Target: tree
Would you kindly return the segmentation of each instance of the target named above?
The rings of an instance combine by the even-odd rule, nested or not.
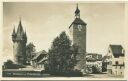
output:
[[[70,69],[74,69],[74,67],[77,63],[78,62],[77,58],[78,52],[78,46],[75,44],[73,44],[71,48],[71,54],[72,54],[69,65]]]
[[[76,57],[76,56],[78,53],[78,47],[75,45],[72,46],[71,44],[71,40],[69,38],[66,34],[65,32],[62,32],[60,35],[53,40],[51,48],[50,48],[48,53],[49,55],[48,61],[49,65],[49,70],[55,73],[57,72],[62,73],[60,72],[65,72],[70,70],[74,70],[73,69],[77,62]]]
[[[7,60],[7,62],[5,62],[5,66],[6,64],[8,66],[13,64],[13,61],[11,60]]]
[[[12,65],[13,65],[13,61],[9,60],[6,61],[8,62],[4,62],[4,69],[8,69],[13,68]]]
[[[26,47],[26,52],[27,60],[28,64],[32,59],[34,56],[36,49],[35,51],[35,47],[33,43],[29,43]]]
[[[13,69],[24,68],[24,66],[12,63],[14,62],[10,60],[7,60],[7,62],[4,62],[3,69]]]

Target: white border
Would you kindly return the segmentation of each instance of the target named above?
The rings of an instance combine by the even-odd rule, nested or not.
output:
[[[53,2],[51,3],[55,2],[64,3],[70,3],[68,2],[74,3],[78,3],[76,2],[83,3],[128,3],[127,1],[128,1],[128,0],[127,0],[4,0],[0,1],[0,16],[1,14],[0,19],[0,21],[3,21],[3,2]],[[0,80],[102,80],[100,81],[105,80],[127,80],[128,76],[127,75],[128,71],[127,73],[127,65],[128,59],[127,61],[127,56],[126,57],[126,62],[125,60],[126,66],[124,67],[126,67],[125,71],[126,69],[124,76],[125,74],[124,78],[93,78],[79,77],[49,77],[35,78],[14,78],[10,77],[12,78],[6,78],[8,77],[4,78],[6,77],[2,77],[2,68],[0,68],[1,69],[0,72],[1,77],[0,75]],[[1,54],[3,54],[2,51],[3,44],[2,43],[2,37],[1,37],[0,44],[0,50]],[[1,35],[2,36],[2,32],[3,22],[0,22],[0,37]],[[2,58],[0,55],[0,63],[2,59]],[[127,14],[127,12],[124,13]],[[127,52],[126,54],[127,55]]]

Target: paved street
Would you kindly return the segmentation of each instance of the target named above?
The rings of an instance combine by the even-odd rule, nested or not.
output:
[[[26,69],[22,70],[24,69],[20,70],[13,69],[15,70],[13,70],[10,69],[3,71],[4,76],[2,77],[43,77],[41,78],[48,77],[62,77],[60,76],[56,76],[44,73],[45,74],[41,74],[40,71],[35,71],[31,70],[31,72],[29,69],[29,71]],[[84,74],[84,76],[82,77],[89,78],[122,78],[120,77],[116,77],[108,76],[108,74],[106,73],[101,73],[99,74]]]
[[[110,76],[109,77],[107,73],[102,73],[100,74],[92,74],[84,75],[84,77],[91,78],[121,78],[123,77],[118,77]]]
[[[84,76],[84,77],[93,78],[102,78],[100,77],[107,78],[111,76],[109,76],[105,73],[101,74],[89,74]]]

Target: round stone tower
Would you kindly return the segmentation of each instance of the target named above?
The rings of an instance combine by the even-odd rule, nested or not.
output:
[[[26,33],[23,29],[21,21],[21,19],[18,26],[17,32],[15,31],[15,27],[14,27],[12,35],[13,47],[14,63],[15,62],[17,64],[23,65],[26,64],[26,48],[27,38]]]

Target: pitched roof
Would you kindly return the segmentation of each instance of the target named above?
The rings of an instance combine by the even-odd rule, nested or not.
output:
[[[38,57],[42,55],[43,56],[44,56],[48,53],[44,50],[37,52],[36,56],[35,57],[34,56],[32,60],[38,59]]]
[[[115,57],[124,56],[124,53],[121,51],[123,51],[123,47],[120,45],[110,45],[110,47],[114,56]]]
[[[47,61],[49,59],[47,57],[43,57],[41,60],[40,59],[38,63],[41,63]]]
[[[75,19],[69,27],[69,29],[72,25],[73,24],[77,24],[86,25],[86,23],[80,18],[75,18]]]
[[[109,57],[105,55],[102,59],[104,61]]]
[[[102,54],[92,53],[87,53],[86,57],[86,59],[88,62],[91,61],[89,62],[93,61],[91,62],[97,61],[101,61],[103,57],[102,58]],[[93,56],[91,57],[87,57],[89,55]]]

